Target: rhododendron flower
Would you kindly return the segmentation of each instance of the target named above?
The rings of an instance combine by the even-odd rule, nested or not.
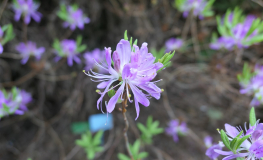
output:
[[[175,119],[176,120],[171,120],[169,124],[168,128],[166,128],[166,133],[171,136],[172,136],[174,141],[177,142],[178,142],[179,138],[178,139],[178,135],[183,135],[187,134],[188,128],[187,130],[187,126],[185,122],[182,122],[180,125],[179,120]]]
[[[254,30],[250,30],[251,27],[253,22],[256,18],[255,16],[251,15],[246,16],[245,19],[235,24],[234,23],[232,24],[234,16],[234,12],[229,15],[225,15],[228,16],[228,25],[224,24],[224,21],[218,23],[219,32],[222,36],[210,44],[210,48],[216,50],[222,49],[223,48],[228,50],[232,50],[235,48],[246,48],[253,44],[256,44],[258,40],[259,42],[261,38],[252,39],[259,35],[258,34],[258,27]]]
[[[57,54],[57,58],[56,56],[55,60],[58,61],[62,58],[65,57],[67,57],[67,62],[69,66],[72,66],[73,65],[73,61],[74,61],[79,64],[80,62],[81,64],[81,61],[79,57],[78,56],[79,52],[78,47],[76,41],[67,39],[65,40],[64,40],[60,42],[60,46],[61,50],[56,50],[55,53]]]
[[[16,47],[16,50],[19,52],[22,57],[21,63],[24,64],[28,61],[29,57],[32,56],[36,57],[37,60],[39,60],[44,52],[45,52],[45,48],[43,47],[37,48],[37,47],[36,43],[29,41],[26,43],[22,43],[24,42],[19,43]]]
[[[224,155],[227,157],[223,158],[227,160],[238,158],[236,157],[241,157],[250,160],[254,160],[259,159],[263,157],[263,139],[262,141],[263,135],[263,124],[261,123],[257,123],[259,122],[258,120],[255,126],[249,126],[249,127],[248,131],[245,124],[245,131],[240,127],[234,127],[228,124],[225,124],[225,128],[226,132],[229,137],[229,140],[231,140],[237,136],[241,131],[244,131],[241,136],[241,138],[246,135],[251,135],[251,137],[243,142],[240,147],[236,150],[236,154],[231,151],[224,151],[216,149],[214,151],[222,155]]]
[[[148,99],[151,96],[157,99],[161,98],[160,97],[161,89],[154,84],[157,82],[151,82],[155,77],[157,75],[156,71],[164,66],[160,62],[155,63],[155,57],[150,53],[148,53],[147,43],[143,43],[141,48],[135,45],[131,48],[130,42],[122,39],[118,44],[111,58],[111,48],[105,48],[105,54],[106,58],[107,66],[103,66],[98,63],[96,64],[102,68],[109,73],[109,75],[96,73],[91,70],[86,74],[91,77],[97,79],[98,82],[102,82],[96,87],[99,89],[104,89],[104,91],[100,93],[101,95],[97,102],[97,109],[102,108],[102,104],[103,98],[107,92],[119,86],[119,87],[115,94],[106,104],[107,112],[111,113],[114,109],[116,104],[119,99],[122,100],[127,97],[130,102],[133,102],[130,98],[130,93],[134,93],[133,94],[137,115],[136,119],[138,118],[140,110],[139,103],[147,107],[150,103]],[[115,82],[119,83],[111,89],[111,85]],[[143,93],[142,90],[148,93],[148,94]],[[114,64],[112,68],[112,60]]]
[[[104,71],[106,70],[100,67],[97,67],[96,63],[104,63],[105,61],[105,51],[101,51],[101,50],[97,48],[97,49],[92,50],[94,51],[84,53],[83,57],[85,58],[86,65],[85,70],[88,70],[96,68],[97,69],[99,73],[107,72],[108,71]]]
[[[166,52],[170,52],[171,51],[180,49],[183,45],[183,40],[176,38],[172,38],[168,39],[165,43],[166,48]]]
[[[21,17],[21,15],[24,19],[24,23],[29,24],[31,19],[31,16],[36,22],[40,22],[42,15],[41,13],[37,12],[38,7],[39,9],[40,4],[38,3],[33,2],[33,0],[16,0],[13,5],[13,8],[15,13],[15,17],[14,17],[17,22]]]
[[[90,19],[84,15],[82,10],[80,9],[75,9],[74,7],[70,6],[67,7],[67,12],[68,14],[67,19],[64,20],[67,21],[63,23],[63,25],[66,29],[66,27],[70,27],[71,30],[75,30],[77,26],[80,29],[84,29],[84,25],[89,23],[90,21]]]
[[[204,139],[204,142],[206,146],[208,149],[206,151],[206,155],[211,159],[216,160],[216,159],[219,155],[218,153],[214,151],[215,149],[219,150],[223,150],[222,149],[224,146],[225,145],[221,142],[220,142],[217,144],[212,144],[212,137],[208,136],[207,135]]]
[[[22,115],[27,109],[26,105],[32,101],[32,97],[31,94],[27,93],[26,91],[17,89],[18,88],[14,88],[13,87],[12,92],[7,92],[4,90],[0,91],[0,118],[1,118],[8,115],[15,114]]]

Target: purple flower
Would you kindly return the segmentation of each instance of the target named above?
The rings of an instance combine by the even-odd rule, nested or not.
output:
[[[60,46],[62,50],[60,51],[56,50],[56,52],[55,52],[58,56],[54,59],[57,61],[58,61],[63,57],[67,57],[67,62],[69,66],[72,66],[73,65],[73,61],[74,61],[79,64],[80,62],[81,64],[81,61],[79,57],[78,58],[79,51],[78,53],[77,45],[76,41],[67,39],[65,40],[64,40],[60,42]]]
[[[0,92],[0,118],[1,118],[8,115],[15,114],[20,115],[24,114],[25,111],[27,111],[27,109],[26,105],[32,101],[32,95],[23,90],[15,89],[16,90],[14,94],[14,92],[6,92],[5,90],[1,91]]]
[[[245,128],[246,134],[243,133],[241,136],[242,137],[246,135],[251,135],[251,137],[243,142],[240,147],[240,148],[236,150],[236,154],[231,151],[224,151],[216,149],[214,151],[222,155],[226,155],[227,156],[223,159],[226,160],[228,160],[238,158],[236,157],[241,157],[245,158],[249,160],[254,160],[259,159],[263,157],[263,139],[262,141],[263,135],[263,124],[257,122],[255,126],[249,126],[249,128],[247,131],[246,124],[245,122]],[[229,140],[231,140],[237,136],[242,130],[242,128],[240,127],[234,127],[228,124],[225,124],[225,128],[226,132],[229,137]]]
[[[223,150],[222,149],[224,146],[222,142],[220,142],[217,144],[212,144],[212,137],[208,136],[207,135],[204,139],[205,144],[208,149],[206,151],[206,155],[210,158],[214,160],[220,155],[214,151],[215,149],[219,150]]]
[[[4,33],[1,27],[0,28],[0,54],[3,53],[3,47],[1,43],[3,36]]]
[[[21,17],[21,15],[24,19],[24,23],[29,24],[31,19],[30,20],[31,16],[36,22],[40,22],[42,15],[41,13],[37,12],[38,7],[39,9],[40,4],[38,3],[34,3],[33,0],[16,0],[14,4],[13,3],[13,7],[15,14],[15,18],[14,16],[15,21],[18,21]]]
[[[85,70],[87,70],[94,69],[96,66],[96,70],[97,69],[99,73],[103,73],[107,72],[106,70],[100,67],[97,67],[97,63],[99,63],[100,64],[105,62],[105,51],[101,51],[100,49],[94,49],[93,51],[84,53],[84,55],[83,55],[85,59],[86,65]]]
[[[36,43],[29,41],[26,43],[22,43],[24,42],[19,43],[16,47],[16,50],[21,54],[22,58],[21,63],[24,64],[27,62],[30,56],[35,56],[37,60],[39,60],[44,52],[45,52],[45,48],[43,47],[37,48]]]
[[[176,38],[172,38],[168,39],[165,43],[166,48],[166,52],[171,52],[169,51],[177,50],[181,48],[183,44],[183,40]]]
[[[155,82],[149,82],[154,79],[157,74],[156,71],[164,66],[160,62],[154,63],[155,59],[151,53],[148,53],[147,43],[143,43],[141,48],[133,44],[133,52],[129,42],[129,41],[122,39],[118,44],[111,58],[111,48],[105,48],[105,54],[106,58],[107,66],[97,65],[102,68],[109,73],[109,75],[96,73],[91,70],[86,74],[91,77],[97,79],[97,81],[102,82],[96,87],[99,89],[104,89],[100,97],[97,102],[97,109],[102,108],[102,101],[105,94],[110,90],[114,88],[119,86],[119,87],[116,93],[106,104],[107,112],[111,113],[114,109],[118,99],[122,100],[125,95],[131,103],[130,92],[133,93],[137,115],[136,119],[138,118],[140,110],[139,103],[147,107],[150,103],[148,99],[151,96],[157,99],[161,98],[160,97],[160,93],[163,91],[155,85]],[[115,82],[120,82],[112,88],[109,87]],[[141,91],[143,90],[149,94],[147,95]],[[112,60],[114,64],[112,68]]]
[[[176,120],[171,120],[169,124],[168,128],[166,128],[166,133],[171,136],[172,136],[174,141],[177,142],[178,142],[179,138],[178,139],[178,135],[183,135],[187,134],[188,128],[187,130],[187,126],[185,122],[183,122],[180,124],[179,125],[179,120],[175,119]]]
[[[251,39],[252,38],[257,35],[257,29],[252,33],[248,36],[247,35],[248,32],[251,26],[253,21],[255,18],[255,16],[249,15],[248,15],[245,20],[245,21],[234,26],[231,26],[230,33],[229,35],[224,35],[214,42],[210,44],[210,48],[216,50],[220,50],[218,49],[224,48],[228,50],[232,50],[235,48],[233,47],[241,48],[245,48],[249,47],[248,43]],[[230,14],[229,19],[230,24],[233,18],[233,14]],[[224,25],[223,23],[222,25]]]
[[[263,67],[261,66],[256,65],[255,68],[255,75],[251,78],[247,84],[243,83],[241,83],[239,84],[243,87],[242,88],[240,91],[241,94],[253,95],[254,97],[250,104],[252,106],[260,106],[258,105],[263,104]]]
[[[80,9],[75,9],[71,6],[68,6],[67,10],[68,12],[68,16],[66,20],[67,21],[63,23],[63,25],[66,29],[66,27],[70,27],[71,30],[75,30],[77,26],[80,29],[84,29],[84,24],[88,24],[90,21],[90,19],[84,15],[82,10]]]
[[[181,8],[182,12],[183,10],[183,16],[186,17],[188,16],[191,10],[193,10],[193,14],[194,16],[198,16],[200,18],[198,19],[203,19],[204,15],[203,14],[203,9],[204,11],[206,4],[207,6],[207,1],[203,0],[186,0],[182,7]]]

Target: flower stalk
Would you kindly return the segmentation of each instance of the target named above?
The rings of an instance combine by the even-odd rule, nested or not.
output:
[[[125,93],[124,95],[123,95],[122,108],[122,113],[124,118],[125,126],[124,131],[123,131],[125,143],[126,149],[131,159],[132,160],[134,160],[132,154],[130,150],[128,136],[127,137],[127,133],[129,126],[129,124],[126,114],[127,101],[128,99]]]

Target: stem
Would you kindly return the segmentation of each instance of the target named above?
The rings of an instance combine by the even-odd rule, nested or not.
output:
[[[235,51],[236,55],[235,63],[238,64],[240,64],[242,60],[243,49],[236,48],[234,51]]]
[[[132,160],[134,160],[132,154],[130,150],[128,136],[127,137],[127,132],[129,127],[129,123],[127,118],[126,115],[127,98],[127,95],[124,94],[124,98],[123,96],[124,99],[122,103],[122,113],[124,118],[125,126],[124,130],[123,132],[125,141],[126,149],[131,159]]]
[[[0,20],[1,18],[7,4],[8,0],[5,0],[2,4],[3,7],[1,8],[0,13]]]
[[[183,28],[182,35],[182,40],[185,41],[187,37],[188,31],[189,33],[190,23],[191,21],[192,9],[187,17],[185,24]]]
[[[24,42],[27,43],[27,25],[24,21],[23,26],[23,30]]]
[[[193,44],[196,58],[198,57],[200,50],[200,49],[197,38],[197,30],[196,19],[193,14],[193,12],[191,12],[191,32]]]

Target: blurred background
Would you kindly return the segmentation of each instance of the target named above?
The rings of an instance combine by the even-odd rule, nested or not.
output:
[[[237,78],[237,74],[242,72],[243,63],[235,64],[235,56],[231,56],[231,52],[210,50],[209,45],[212,32],[217,31],[217,24],[214,16],[197,21],[197,37],[200,47],[199,57],[195,57],[190,31],[187,38],[189,45],[182,51],[176,53],[172,60],[172,65],[157,75],[156,79],[164,79],[157,85],[164,90],[160,100],[151,99],[150,107],[141,106],[140,117],[135,122],[136,112],[133,104],[129,104],[127,114],[130,125],[128,134],[131,144],[138,138],[140,133],[136,126],[138,122],[145,124],[148,116],[152,116],[154,120],[158,120],[161,127],[165,128],[171,119],[176,118],[187,123],[191,131],[188,135],[181,137],[177,143],[164,133],[154,137],[152,145],[142,148],[149,153],[147,160],[168,159],[175,159],[200,160],[209,159],[205,154],[206,149],[203,143],[203,138],[208,135],[213,136],[215,143],[221,139],[216,129],[223,128],[226,122],[234,126],[241,125],[248,120],[249,105],[251,97],[238,93],[240,88]],[[0,120],[0,160],[25,160],[30,157],[34,160],[86,160],[86,154],[84,150],[75,145],[75,140],[80,138],[80,134],[73,134],[72,125],[77,122],[86,122],[91,115],[101,113],[95,105],[100,95],[96,93],[96,83],[92,82],[82,71],[86,65],[75,63],[71,68],[62,60],[56,63],[51,58],[44,62],[29,61],[26,65],[20,64],[20,60],[0,55],[0,87],[10,89],[13,85],[26,90],[33,95],[33,101],[28,106],[29,112],[21,116],[11,115]],[[139,47],[144,42],[148,42],[148,47],[158,50],[165,46],[165,41],[172,37],[181,37],[186,20],[178,10],[173,7],[174,1],[169,0],[39,0],[41,5],[38,11],[44,15],[39,24],[33,21],[28,25],[28,39],[29,39],[46,48],[45,57],[53,54],[51,48],[55,38],[67,37],[74,40],[79,35],[83,36],[82,43],[87,45],[87,51],[99,48],[110,47],[114,50],[119,40],[123,38],[124,31],[128,30],[128,36],[138,40]],[[112,114],[114,127],[103,134],[103,143],[106,148],[101,154],[96,155],[96,160],[117,160],[117,153],[126,153],[123,136],[124,121],[121,112],[116,109]],[[61,2],[68,4],[76,3],[92,21],[82,30],[76,29],[72,34],[69,30],[62,27],[62,20],[58,18],[56,14]],[[244,14],[253,14],[262,18],[262,7],[253,1],[247,0],[218,0],[212,5],[216,15],[224,15],[227,9],[237,6],[244,10]],[[11,8],[11,0],[9,0],[1,18],[0,25],[12,23],[16,37],[4,46],[4,53],[16,54],[15,45],[23,40],[23,26],[21,21],[14,21],[14,13]],[[252,66],[256,63],[262,64],[262,43],[246,49],[242,58],[242,62],[249,62]],[[262,109],[258,107],[257,118],[263,118]],[[1,6],[5,0],[0,0]]]

